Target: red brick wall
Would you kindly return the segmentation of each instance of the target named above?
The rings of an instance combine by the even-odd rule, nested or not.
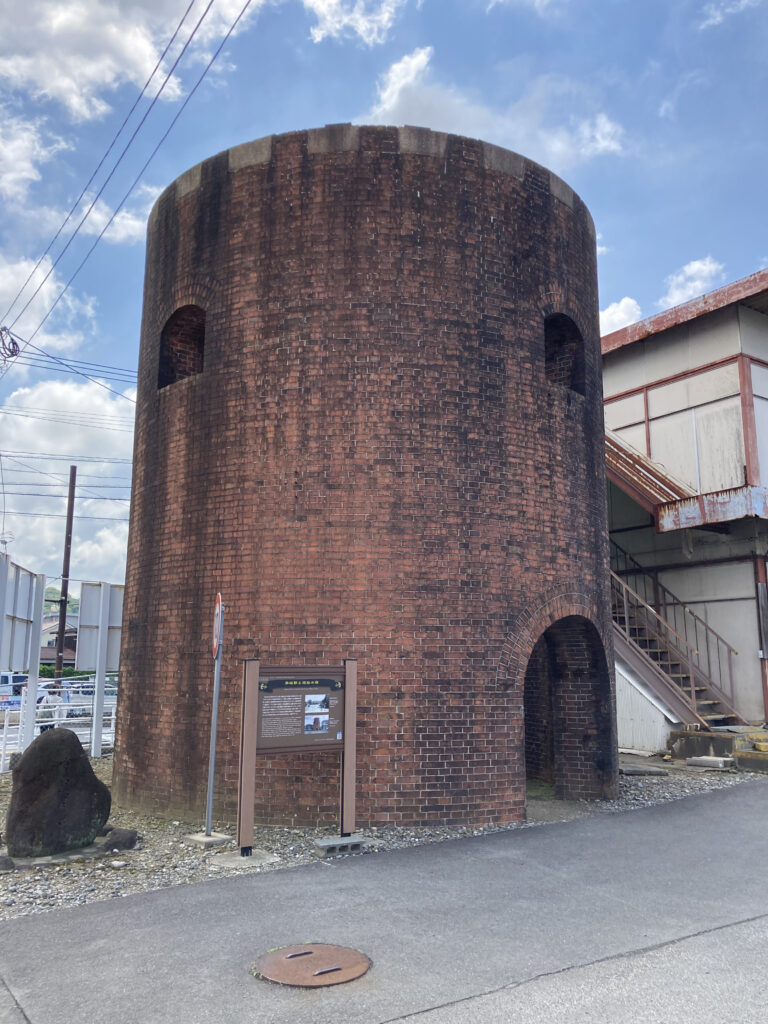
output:
[[[218,155],[181,177],[158,200],[149,227],[114,787],[116,799],[167,813],[203,813],[213,671],[209,639],[216,591],[227,605],[217,761],[216,813],[231,815],[235,803],[242,659],[256,656],[271,664],[339,664],[345,657],[359,660],[358,805],[360,822],[514,822],[524,815],[523,680],[528,657],[552,615],[584,615],[610,646],[600,370],[594,231],[587,209],[565,184],[540,166],[481,142],[414,129],[336,127],[264,139]],[[338,757],[279,756],[258,762],[257,821],[333,821],[338,797]],[[194,303],[206,312],[204,371],[158,390],[159,335],[174,310]],[[584,396],[546,378],[543,318],[556,312],[571,317],[585,341]]]

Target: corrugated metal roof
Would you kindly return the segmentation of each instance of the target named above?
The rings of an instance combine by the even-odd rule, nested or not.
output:
[[[660,505],[696,496],[696,491],[670,475],[660,466],[649,459],[612,431],[606,429],[606,467],[608,478],[651,513]]]
[[[682,304],[603,336],[601,340],[603,355],[610,352],[691,320],[704,314],[738,303],[745,305],[761,313],[768,314],[768,268]]]

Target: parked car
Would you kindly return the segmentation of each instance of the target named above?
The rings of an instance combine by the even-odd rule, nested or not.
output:
[[[4,710],[10,708],[19,708],[21,704],[21,696],[23,687],[27,684],[28,678],[28,674],[10,671],[2,671],[0,674],[0,710]]]
[[[22,673],[11,671],[2,671],[0,674],[0,688],[10,687],[9,695],[20,696],[22,687],[28,682],[28,674]],[[3,688],[1,692],[6,692]]]

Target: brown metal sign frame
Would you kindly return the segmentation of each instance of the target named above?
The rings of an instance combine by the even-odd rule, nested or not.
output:
[[[341,755],[340,830],[342,836],[349,835],[355,829],[356,712],[357,661],[347,659],[342,666],[261,666],[259,660],[247,660],[244,665],[238,792],[237,843],[243,856],[251,855],[253,839],[256,762],[257,757],[276,754],[339,751]],[[299,693],[310,683],[318,689],[332,682],[343,691],[342,740],[324,740],[318,737],[309,742],[265,745],[262,725],[264,696],[276,688],[287,691],[294,685]]]

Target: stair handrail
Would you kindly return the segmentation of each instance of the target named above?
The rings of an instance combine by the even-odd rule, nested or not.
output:
[[[652,606],[627,584],[612,570],[610,570],[610,575],[619,585],[623,589],[627,591],[648,611],[662,624],[662,632],[670,633],[679,639],[684,646],[688,648],[691,654],[696,655],[699,653],[698,649],[694,648],[686,638],[680,634],[661,616],[656,612]]]
[[[640,574],[650,577],[653,581],[655,586],[669,596],[671,605],[679,607],[699,623],[728,649],[735,655],[740,654],[732,645],[700,616],[663,584],[657,578],[648,568],[643,566],[611,539],[611,544],[633,567],[622,570],[628,574]]]
[[[688,647],[687,658],[691,694],[690,699],[691,707],[697,714],[696,685],[694,666],[694,658],[699,652],[664,619],[635,591],[618,576],[614,571],[610,569],[610,575],[623,593],[624,612],[626,625],[623,631],[628,638],[632,640],[629,628],[629,619],[627,605],[627,593],[631,594],[646,612],[650,612],[659,622],[661,626],[657,635],[661,637],[670,633],[680,640],[683,647]],[[685,654],[681,650],[680,657],[685,659]]]
[[[642,565],[611,538],[610,543],[612,551],[623,559],[626,574],[639,575],[650,580],[654,588],[664,599],[659,603],[674,610],[678,608],[692,620],[692,629],[697,642],[699,638],[698,627],[702,628],[705,640],[706,672],[702,664],[697,664],[697,668],[714,690],[732,704],[734,699],[734,680],[733,657],[739,653],[729,642],[662,583],[658,579],[658,575]],[[725,655],[726,667],[724,672],[722,661],[721,648]],[[702,645],[698,645],[695,649],[698,658]],[[714,659],[710,648],[710,639],[714,646]],[[723,687],[727,680],[728,691]]]

